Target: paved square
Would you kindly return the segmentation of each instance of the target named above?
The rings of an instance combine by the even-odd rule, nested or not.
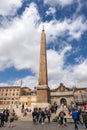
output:
[[[15,121],[14,124],[15,126],[11,128],[12,127],[9,128],[6,126],[2,128],[0,128],[2,130],[12,130],[10,129],[15,130],[74,130],[74,124],[69,124],[66,126],[58,126],[57,122],[53,122],[49,124],[47,123],[42,125],[42,124],[33,125],[33,123],[28,121]],[[79,130],[85,130],[85,128],[83,128],[79,123]]]

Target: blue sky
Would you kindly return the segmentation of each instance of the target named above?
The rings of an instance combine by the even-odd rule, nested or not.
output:
[[[0,86],[15,85],[21,85],[22,80],[22,86],[26,86],[32,88],[38,85],[39,60],[40,50],[40,40],[42,28],[43,24],[45,28],[47,46],[47,55],[48,77],[48,83],[50,88],[54,88],[58,86],[62,82],[65,86],[70,87],[76,86],[77,87],[87,87],[87,0],[31,0],[9,0],[7,3],[7,0],[1,0],[0,5]]]

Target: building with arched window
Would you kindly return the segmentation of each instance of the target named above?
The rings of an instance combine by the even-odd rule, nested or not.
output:
[[[87,89],[85,88],[75,88],[74,92],[73,89],[74,88],[70,88],[63,85],[63,83],[60,83],[59,87],[58,87],[55,89],[50,90],[51,100],[51,104],[54,104],[55,101],[59,106],[63,104],[66,106],[69,106],[71,104],[83,105],[87,103]]]
[[[33,107],[37,106],[38,108],[37,103],[37,88],[36,88],[33,90],[31,90],[31,89],[27,87],[15,86],[10,86],[6,87],[0,87],[0,107],[4,107],[3,108],[15,106],[18,107],[18,106],[22,106],[23,103],[25,107]],[[75,88],[75,91],[72,90],[74,89],[64,86],[61,82],[60,84],[57,88],[53,89],[50,89],[50,97],[51,103],[49,104],[53,105],[55,103],[59,106],[63,105],[67,107],[68,106],[71,104],[83,105],[87,103],[87,89],[85,88]]]

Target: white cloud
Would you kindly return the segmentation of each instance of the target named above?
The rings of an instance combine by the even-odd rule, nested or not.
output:
[[[83,76],[87,78],[87,59],[85,60],[81,63],[82,64],[77,65],[74,67],[75,71],[74,75],[75,74],[78,75],[78,79],[79,78]]]
[[[52,6],[61,5],[63,7],[71,4],[75,1],[73,0],[44,0],[44,3]]]
[[[77,12],[73,15],[77,15],[81,10],[84,5],[84,2],[80,0],[77,0],[78,4],[76,11]]]
[[[64,68],[58,70],[56,66],[55,70],[58,72],[52,73],[50,80],[49,78],[49,85],[52,89],[54,87],[55,89],[55,85],[57,87],[60,83],[61,82],[65,84],[63,85],[66,85],[68,87],[74,87],[72,86],[81,87],[87,87],[87,59],[85,60],[83,61],[85,62],[80,63],[82,64],[67,66],[67,67],[63,69]],[[50,74],[49,75],[50,77]]]
[[[0,69],[1,71],[12,66],[13,66],[17,69],[23,69],[27,68],[32,70],[35,74],[33,77],[29,76],[22,79],[19,79],[12,81],[12,84],[17,84],[22,80],[26,86],[33,87],[37,85],[37,83],[38,79],[37,79],[39,64],[39,55],[40,47],[39,49],[40,43],[40,35],[42,23],[41,23],[39,14],[36,6],[33,2],[29,7],[27,7],[22,15],[23,16],[17,17],[15,18],[10,21],[6,21],[7,23],[8,24],[3,23],[3,25],[0,29]],[[64,47],[58,52],[56,51],[51,49],[47,51],[48,61],[48,68],[49,86],[56,86],[61,82],[68,86],[78,85],[80,87],[85,87],[87,83],[87,71],[86,73],[87,67],[87,61],[85,60],[78,65],[74,65],[65,67],[64,65],[67,57],[66,53],[70,53],[70,51],[72,47],[71,46],[67,44],[68,45]],[[73,38],[78,40],[87,29],[87,20],[85,20],[83,16],[80,16],[74,19],[64,19],[64,21],[59,21],[55,19],[44,23],[46,32],[47,40],[47,44],[51,41],[55,41],[56,40],[58,36],[64,36],[68,35],[68,39],[69,37],[71,41]],[[57,44],[61,44],[63,43],[59,43]]]
[[[7,83],[0,83],[0,86],[17,86],[28,87],[32,89],[35,87],[36,87],[37,83],[38,85],[37,81],[37,77],[35,76],[28,76],[26,77],[25,77],[21,79],[17,79],[12,81],[8,81]],[[22,85],[21,83],[22,81]]]
[[[22,87],[25,86],[23,87],[28,86],[29,88],[33,88],[36,87],[37,83],[38,85],[37,81],[37,77],[35,76],[27,76],[27,77],[17,80],[14,81],[13,84],[16,85],[17,85],[21,86],[21,80],[22,82]],[[11,84],[12,84],[12,83],[11,83]]]
[[[59,36],[63,36],[61,37],[66,36],[68,36],[68,40],[70,40],[74,39],[79,40],[84,32],[87,30],[87,25],[86,27],[87,23],[87,19],[86,21],[83,16],[80,16],[74,19],[64,19],[64,21],[60,21],[55,19],[50,21],[51,22],[45,22],[44,24],[46,29],[47,35],[47,39],[48,41],[52,41],[58,37]]]
[[[30,8],[26,8],[25,12],[23,14],[20,18],[15,18],[13,21],[9,22],[9,26],[6,27],[8,28],[1,28],[0,31],[0,62],[1,62],[0,66],[0,70],[2,70],[7,67],[13,66],[14,65],[17,69],[30,68],[31,68],[33,72],[37,71],[37,66],[34,65],[37,64],[38,64],[39,46],[40,39],[40,35],[38,29],[37,30],[37,25],[39,18],[39,17],[38,13],[36,9],[36,5],[32,3],[29,7]]]
[[[80,56],[75,58],[75,60],[77,63],[81,63],[84,62],[85,58],[81,55]]]
[[[56,12],[56,9],[52,7],[49,7],[49,8],[46,12],[47,17],[49,15],[53,15],[53,17]]]
[[[63,50],[63,54],[61,50],[60,54],[58,54],[58,53],[52,50],[47,51],[48,53],[47,52],[48,60],[48,73],[49,81],[48,83],[50,88],[53,88],[58,87],[58,86],[61,82],[64,83],[65,86],[70,87],[76,86],[77,87],[87,87],[87,59],[82,63],[77,65],[67,66],[66,68],[62,68],[64,67],[64,60],[66,56],[65,55],[68,50],[70,53],[71,48],[72,47],[68,46]],[[9,84],[13,86],[14,85],[19,85],[20,87],[21,83],[21,79],[23,82],[22,86],[27,86],[31,88],[33,88],[38,85],[38,80],[37,76],[27,76],[27,77],[20,79],[16,79],[15,81],[11,81],[6,84],[7,83],[0,83],[0,86],[4,86],[2,85],[8,86]]]
[[[50,76],[54,74],[55,74],[55,78],[57,73],[58,74],[59,71],[59,74],[62,69],[65,61],[65,59],[66,55],[65,57],[66,53],[67,52],[71,50],[71,46],[67,45],[69,46],[66,46],[63,50],[62,49],[60,53],[59,51],[59,53],[53,50],[49,50],[47,51],[48,63],[48,72]],[[52,59],[52,57],[53,57],[53,58]]]
[[[75,20],[74,18],[72,22],[71,20],[70,26],[68,26],[69,32],[70,37],[71,35],[71,39],[75,39],[79,40],[83,33],[87,30],[87,25],[86,27],[87,21],[87,20],[85,20],[83,16],[81,16],[77,17]]]
[[[28,7],[27,7],[21,17],[17,17],[15,18],[11,21],[5,21],[8,22],[7,27],[1,27],[0,30],[0,70],[2,70],[11,66],[15,66],[15,68],[20,69],[26,68],[30,68],[33,72],[37,73],[38,71],[39,53],[40,34],[41,30],[40,31],[42,24],[40,21],[40,17],[38,13],[36,5],[33,3]],[[51,42],[49,41],[53,41],[59,36],[64,36],[69,35],[69,38],[74,39],[79,39],[83,33],[87,30],[87,21],[81,16],[76,19],[70,20],[72,19],[66,19],[63,21],[51,20],[50,22],[46,22],[44,23],[47,37],[47,43]],[[80,34],[79,37],[75,37],[79,34]],[[5,23],[4,21],[3,25]]]
[[[22,2],[22,0],[0,0],[0,15],[14,15],[12,14],[16,13],[17,10],[20,6],[21,8]]]

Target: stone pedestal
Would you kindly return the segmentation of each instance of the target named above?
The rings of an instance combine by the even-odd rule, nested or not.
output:
[[[43,85],[42,87],[41,85],[37,87],[37,103],[50,103],[50,91],[49,87]]]

